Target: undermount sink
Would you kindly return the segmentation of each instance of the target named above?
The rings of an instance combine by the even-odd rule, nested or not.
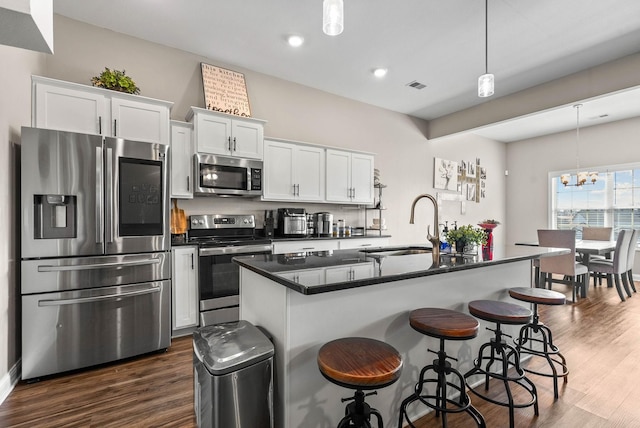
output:
[[[360,251],[372,256],[392,256],[413,255],[418,254],[431,253],[432,251],[431,247],[415,246],[405,246],[403,247],[392,247],[369,249],[364,249]]]

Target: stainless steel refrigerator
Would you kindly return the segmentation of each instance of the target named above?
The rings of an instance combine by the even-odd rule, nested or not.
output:
[[[108,362],[165,348],[170,345],[171,295],[171,276],[169,214],[168,146],[99,136],[23,127],[21,141],[21,233],[22,379],[29,379]]]

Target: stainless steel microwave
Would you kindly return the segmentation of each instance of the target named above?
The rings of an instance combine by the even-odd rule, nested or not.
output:
[[[195,195],[242,196],[260,196],[262,192],[262,182],[263,162],[260,160],[222,156],[198,153],[194,157],[194,177],[196,178]]]

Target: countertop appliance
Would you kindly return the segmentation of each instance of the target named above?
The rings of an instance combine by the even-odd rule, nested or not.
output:
[[[194,157],[194,177],[197,177],[194,192],[197,195],[243,196],[257,197],[262,195],[262,180],[263,164],[261,160],[239,158],[197,153]]]
[[[307,234],[307,222],[305,208],[278,208],[277,231],[277,235],[284,237],[305,237]]]
[[[210,214],[208,215],[190,215],[189,220],[189,242],[199,245],[199,296],[200,326],[204,326],[224,322],[237,321],[239,317],[239,266],[232,261],[233,257],[241,255],[268,255],[272,252],[270,239],[259,238],[255,237],[255,215],[234,215]]]
[[[171,314],[171,280],[169,202],[169,191],[166,161],[168,146],[99,136],[23,127],[21,155],[21,229],[22,379],[29,379],[108,362],[165,348],[170,345]]]
[[[316,235],[319,236],[332,236],[332,231],[333,215],[328,212],[318,212],[314,214],[315,227]]]

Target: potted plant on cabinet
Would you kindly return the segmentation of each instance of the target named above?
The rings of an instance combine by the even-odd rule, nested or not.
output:
[[[484,230],[469,224],[461,226],[455,229],[449,229],[446,235],[447,242],[451,243],[455,243],[456,249],[456,253],[460,253],[475,254],[477,251],[477,245],[481,245],[486,242],[487,236]]]
[[[131,77],[125,75],[125,71],[112,70],[107,67],[104,70],[100,75],[92,77],[91,81],[94,86],[117,91],[132,94],[139,94],[140,90]]]

